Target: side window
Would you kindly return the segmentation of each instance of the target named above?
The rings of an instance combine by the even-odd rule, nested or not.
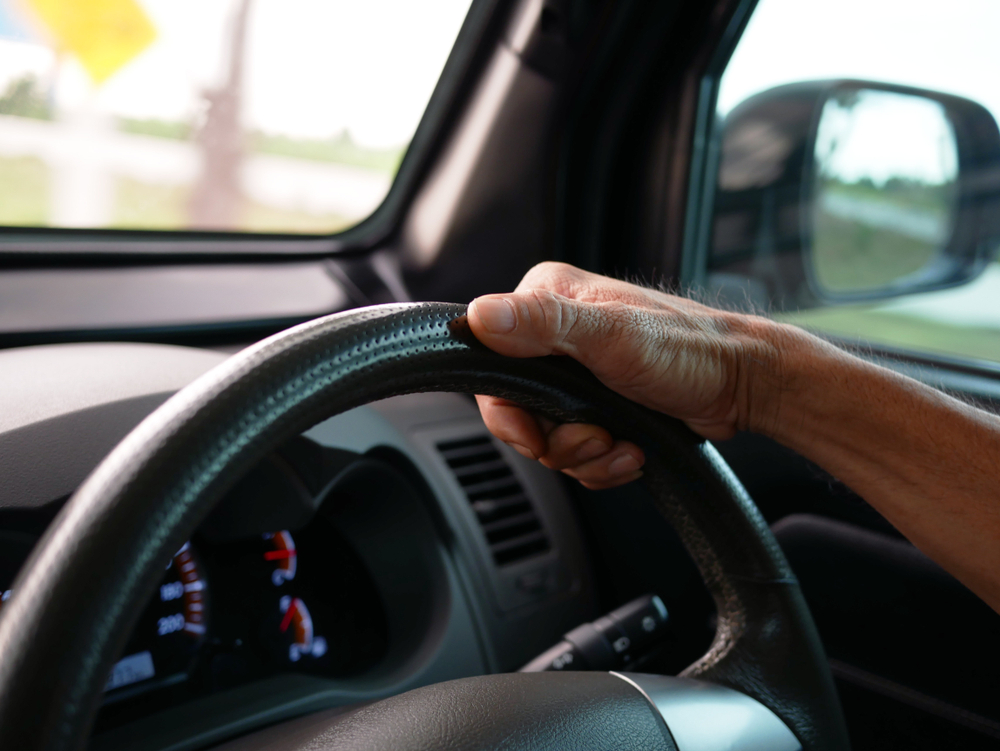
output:
[[[718,102],[720,152],[708,261],[707,284],[726,297],[771,310],[775,317],[836,336],[912,351],[1000,362],[1000,132],[995,119],[1000,115],[1000,49],[992,37],[1000,25],[1000,5],[990,0],[960,0],[916,6],[904,0],[761,0],[722,77]]]
[[[171,230],[187,229],[326,234],[351,226],[372,212],[386,195],[469,7],[467,0],[0,0],[0,225]]]

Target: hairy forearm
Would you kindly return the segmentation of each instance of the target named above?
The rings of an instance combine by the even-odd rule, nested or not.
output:
[[[808,334],[779,325],[775,330],[782,351],[781,370],[757,429],[812,460],[857,492],[920,548],[1000,612],[1000,418],[959,401],[911,379],[852,356]]]

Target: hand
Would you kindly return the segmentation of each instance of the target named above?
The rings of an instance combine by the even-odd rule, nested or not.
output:
[[[469,307],[469,323],[475,336],[494,351],[517,358],[564,354],[578,360],[611,389],[638,403],[680,419],[700,435],[710,439],[725,439],[742,429],[766,430],[776,416],[781,364],[779,338],[790,336],[785,327],[762,318],[717,310],[680,297],[585,272],[565,264],[543,263],[529,270],[513,294],[480,296]],[[558,425],[536,417],[510,401],[480,395],[476,398],[489,431],[524,455],[562,471],[592,489],[613,487],[639,478],[644,457],[639,446],[615,439],[599,426],[579,424]]]

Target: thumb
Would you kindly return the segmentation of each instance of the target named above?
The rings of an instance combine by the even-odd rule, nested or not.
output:
[[[545,290],[531,290],[526,292],[483,296],[473,301],[468,310],[468,319],[473,333],[479,341],[500,354],[516,357],[534,357],[552,354],[565,354],[580,360],[579,353],[597,342],[597,336],[606,337],[609,329],[608,322],[600,322],[605,317],[597,306],[579,302]]]

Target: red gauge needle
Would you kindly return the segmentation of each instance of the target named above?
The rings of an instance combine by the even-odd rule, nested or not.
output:
[[[275,550],[273,551],[268,551],[264,553],[264,560],[269,561],[288,559],[296,556],[296,550]]]
[[[282,633],[286,632],[291,623],[297,608],[297,599],[293,599],[285,613],[285,614],[280,625],[280,630]]]

